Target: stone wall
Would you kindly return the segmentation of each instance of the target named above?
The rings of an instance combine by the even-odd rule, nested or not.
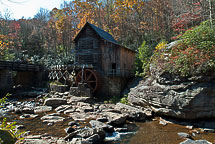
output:
[[[127,82],[127,79],[126,78],[116,77],[103,77],[102,80],[101,88],[99,88],[98,92],[97,90],[96,96],[97,96],[101,98],[109,98],[115,96],[120,96]]]
[[[13,84],[14,84],[12,77],[13,77],[12,74],[12,72],[8,70],[0,70],[0,97],[5,93],[9,91],[9,90],[13,88]]]
[[[46,74],[47,73],[40,71],[42,72],[33,72],[23,71],[19,71],[14,78],[14,84],[17,85],[30,86],[41,87],[45,87],[46,85],[46,81],[47,81],[49,80],[45,78],[49,76],[45,76]]]
[[[46,86],[48,79],[46,78],[48,78],[45,72],[26,72],[22,71],[16,72],[9,70],[0,70],[0,96],[6,93],[11,91],[13,87],[13,86],[20,85],[21,85],[25,87],[46,87],[47,85]]]

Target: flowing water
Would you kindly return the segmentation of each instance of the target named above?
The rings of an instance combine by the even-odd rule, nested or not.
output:
[[[57,137],[62,137],[66,136],[64,129],[68,127],[68,123],[73,120],[68,118],[62,122],[58,122],[52,125],[53,126],[48,126],[47,123],[43,123],[40,119],[42,115],[40,114],[38,117],[34,118],[30,118],[20,119],[19,116],[21,115],[18,115],[10,114],[10,119],[8,120],[12,119],[12,120],[17,122],[17,125],[24,125],[23,131],[30,131],[30,134],[33,135],[44,134],[46,133],[52,136]],[[67,117],[66,116],[62,114],[59,116],[65,117]]]
[[[127,128],[128,127],[130,132],[128,133],[114,133],[107,138],[107,139],[111,140],[112,139],[116,139],[116,141],[110,142],[106,142],[106,144],[177,144],[185,140],[181,138],[180,139],[177,133],[182,132],[192,134],[192,130],[186,128],[185,125],[169,123],[165,126],[160,124],[157,117],[155,121],[137,122],[132,124],[128,124]],[[28,131],[30,131],[31,136],[32,135],[44,134],[46,133],[52,135],[50,136],[58,137],[62,137],[66,136],[64,129],[68,127],[68,122],[72,121],[73,120],[66,115],[59,115],[67,118],[62,122],[58,122],[51,126],[49,126],[45,123],[43,123],[40,119],[43,114],[41,114],[37,117],[32,119],[33,118],[20,119],[19,116],[21,115],[10,113],[8,120],[9,119],[10,120],[17,121],[17,124],[26,126],[23,130]],[[204,139],[209,141],[210,142],[215,143],[215,133],[201,133],[191,137],[195,140],[200,139]],[[48,113],[53,113],[54,111],[50,112]]]
[[[180,138],[177,133],[182,132],[189,133],[190,135],[192,130],[187,129],[184,125],[174,124],[161,125],[158,121],[148,121],[150,122],[140,123],[136,123],[136,124],[139,128],[136,134],[134,135],[123,138],[122,140],[118,142],[114,142],[114,144],[178,144],[186,139]],[[196,134],[195,137],[191,137],[195,140],[201,139],[206,140],[213,143],[215,142],[215,133],[199,133],[201,134]]]
[[[108,142],[105,144],[178,144],[186,139],[179,138],[178,134],[176,133],[182,132],[189,133],[190,135],[192,130],[187,129],[184,125],[174,124],[170,123],[164,126],[164,125],[159,124],[159,121],[148,121],[146,122],[137,122],[133,124],[130,124],[130,131],[135,131],[137,132],[121,133],[115,133],[111,136],[109,136],[109,139],[113,138],[117,140],[112,142]],[[70,120],[72,119],[66,119],[65,121],[56,123],[52,126],[49,126],[40,120],[40,116],[36,118],[32,119],[28,119],[30,118],[20,120],[16,115],[10,117],[18,123],[19,124],[21,124],[25,126],[24,130],[27,131],[31,131],[31,133],[29,134],[35,135],[47,133],[53,136],[59,137],[63,137],[67,135],[64,130],[67,126],[68,128],[68,122],[72,121]],[[195,140],[200,139],[204,139],[209,141],[210,142],[214,143],[215,141],[215,133],[199,133],[201,134],[196,134],[196,136],[191,138]]]

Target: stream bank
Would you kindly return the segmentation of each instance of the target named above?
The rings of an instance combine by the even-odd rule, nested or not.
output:
[[[25,139],[23,143],[49,143],[53,142],[60,143],[72,143],[85,142],[94,143],[107,142],[121,139],[121,136],[128,134],[132,135],[136,132],[137,128],[132,121],[135,120],[144,121],[146,117],[145,111],[138,109],[119,103],[117,104],[105,104],[101,102],[97,102],[89,97],[77,97],[73,96],[68,92],[63,93],[55,92],[51,92],[47,93],[40,94],[35,98],[23,99],[23,97],[20,99],[11,99],[12,97],[0,108],[0,112],[2,117],[7,117],[9,121],[17,121],[17,129],[24,130],[26,131]]]
[[[22,143],[28,143],[32,144],[41,143],[52,143],[54,142],[59,144],[76,143],[95,143],[118,144],[134,144],[169,143],[174,144],[182,142],[189,138],[195,140],[201,139],[206,140],[212,143],[214,140],[215,133],[213,128],[209,128],[209,126],[215,126],[213,120],[207,121],[198,121],[195,123],[190,121],[178,120],[153,116],[150,110],[133,107],[119,103],[115,104],[106,104],[99,102],[97,102],[88,97],[77,97],[71,96],[68,92],[64,93],[50,92],[52,93],[45,93],[41,94],[35,98],[10,100],[1,108],[1,113],[10,120],[17,121],[18,129],[26,131],[25,141]],[[178,134],[182,133],[182,137]]]

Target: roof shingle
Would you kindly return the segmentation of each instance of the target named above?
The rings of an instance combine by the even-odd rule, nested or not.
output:
[[[135,51],[123,46],[118,42],[114,39],[112,35],[100,28],[88,22],[86,22],[86,24],[84,26],[79,32],[76,36],[74,40],[75,42],[76,38],[77,40],[81,32],[86,25],[89,25],[99,36],[100,37],[105,40],[120,46],[125,48],[136,53],[136,51]]]
[[[88,24],[89,24],[91,28],[93,28],[100,37],[103,38],[103,39],[116,44],[120,44],[112,37],[112,35],[107,32],[103,30],[88,22]]]

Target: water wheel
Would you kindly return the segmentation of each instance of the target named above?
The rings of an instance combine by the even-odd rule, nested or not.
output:
[[[76,84],[81,82],[86,83],[87,83],[88,87],[93,91],[91,92],[94,92],[99,88],[101,80],[99,76],[98,72],[95,71],[91,69],[84,69],[83,72],[82,71],[82,70],[77,73],[76,78]],[[83,73],[83,81],[82,78],[82,73]]]

